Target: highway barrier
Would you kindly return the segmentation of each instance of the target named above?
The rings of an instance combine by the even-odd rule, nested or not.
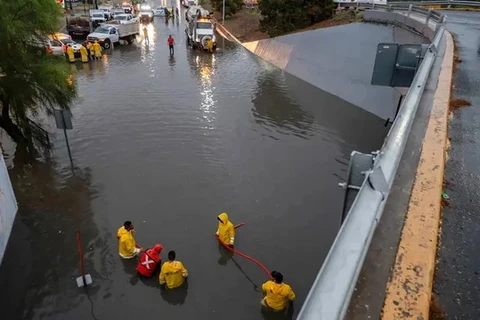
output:
[[[392,3],[388,5],[369,5],[371,9],[364,12],[371,21],[387,22],[407,26],[428,36],[429,29],[432,42],[426,54],[404,99],[399,112],[385,140],[381,150],[373,152],[375,158],[373,168],[366,172],[364,181],[329,252],[325,261],[315,280],[298,317],[299,320],[339,320],[345,317],[348,307],[373,236],[381,217],[402,157],[415,115],[437,54],[437,50],[444,33],[445,16],[433,10],[406,4]]]

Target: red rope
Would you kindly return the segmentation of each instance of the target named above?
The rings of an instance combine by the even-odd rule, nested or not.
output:
[[[245,254],[230,247],[226,244],[217,236],[216,235],[217,240],[228,250],[254,263],[262,269],[267,275],[271,280],[272,278],[270,271],[265,267],[265,266],[255,259]],[[245,223],[241,223],[233,227],[236,229],[245,225]]]

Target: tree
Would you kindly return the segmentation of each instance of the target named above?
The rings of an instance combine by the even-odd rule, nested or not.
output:
[[[57,31],[59,21],[63,18],[62,9],[54,0],[0,0],[0,6],[2,10],[0,17],[0,67],[0,127],[17,143],[31,145],[33,140],[42,141],[37,129],[39,124],[34,121],[41,112],[52,116],[54,107],[69,109],[76,97],[76,86],[72,80],[66,60],[62,57],[53,56],[47,53],[45,42],[47,37]]]
[[[243,0],[225,0],[225,16],[231,16],[235,14],[238,10],[240,10],[243,4]],[[221,12],[223,11],[223,0],[212,0],[210,1],[213,7],[216,11]]]
[[[303,28],[329,18],[332,16],[333,10],[333,0],[259,0],[259,8],[263,17],[260,24],[263,31],[265,31],[271,36],[278,36],[288,32]]]

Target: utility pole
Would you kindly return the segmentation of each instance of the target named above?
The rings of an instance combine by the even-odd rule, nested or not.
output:
[[[222,19],[222,25],[224,25],[225,19],[225,0],[223,0],[223,4]]]

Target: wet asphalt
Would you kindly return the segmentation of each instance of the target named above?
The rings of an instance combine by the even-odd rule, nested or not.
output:
[[[434,291],[439,306],[447,315],[447,319],[480,319],[480,256],[478,252],[478,245],[480,241],[480,199],[479,195],[480,185],[480,178],[478,166],[478,160],[480,156],[480,149],[478,141],[480,134],[480,109],[480,56],[479,52],[480,44],[480,14],[473,12],[447,12],[447,28],[454,36],[457,42],[457,52],[461,61],[454,76],[453,99],[464,99],[470,101],[472,105],[454,111],[449,124],[450,147],[446,166],[445,181],[445,191],[448,195],[450,205],[444,208],[440,243],[437,267],[435,274]]]
[[[380,147],[387,130],[381,118],[265,63],[243,49],[220,39],[218,52],[212,55],[192,51],[186,46],[182,23],[157,18],[149,26],[150,44],[145,44],[140,37],[132,46],[117,46],[100,61],[71,65],[79,86],[80,99],[72,110],[74,129],[68,132],[74,167],[72,172],[63,135],[50,121],[45,123],[54,134],[54,149],[50,161],[25,164],[21,155],[12,151],[7,155],[10,174],[19,204],[19,211],[0,272],[0,305],[7,319],[115,319],[168,317],[174,319],[272,319],[280,316],[261,312],[259,287],[267,278],[260,268],[239,257],[229,259],[213,237],[218,212],[227,211],[234,223],[247,222],[237,233],[236,248],[258,259],[271,270],[281,271],[297,294],[294,314],[280,317],[290,319],[298,312],[339,228],[344,191],[336,185],[344,180],[351,150],[369,152]],[[146,247],[161,242],[166,252],[173,249],[189,271],[188,287],[173,294],[160,290],[156,278],[146,281],[135,275],[135,261],[122,261],[117,254],[116,231],[126,219],[135,223],[137,242]],[[76,288],[75,279],[80,275],[75,234],[76,229],[82,231],[86,269],[95,282],[86,290]],[[169,56],[166,39],[170,33],[176,38],[175,56]]]

